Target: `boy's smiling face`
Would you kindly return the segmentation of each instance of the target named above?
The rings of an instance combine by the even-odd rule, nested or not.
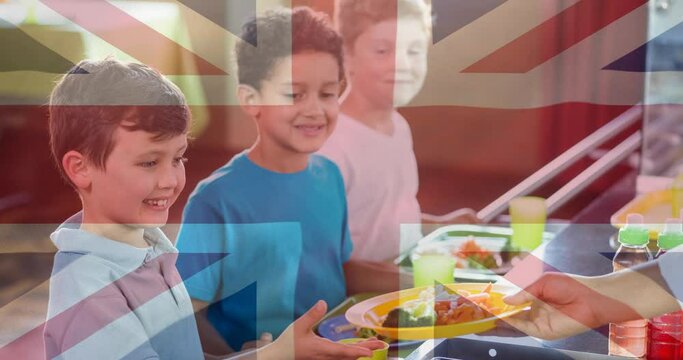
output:
[[[259,143],[282,154],[310,154],[320,149],[335,127],[339,109],[338,94],[340,89],[339,68],[338,62],[332,55],[322,52],[302,52],[276,61],[268,78],[262,81],[261,89],[255,92],[252,112],[259,128]]]
[[[410,17],[402,17],[397,20],[389,20],[378,23],[365,30],[356,40],[346,55],[346,64],[351,84],[351,91],[357,91],[373,103],[381,107],[389,107],[404,106],[414,98],[423,86],[427,71],[427,52],[429,37],[423,20]]]
[[[143,131],[128,131],[119,126],[114,134],[115,145],[105,163],[105,170],[90,166],[88,172],[89,186],[81,190],[84,201],[84,209],[87,213],[91,223],[104,224],[122,224],[143,227],[161,226],[167,223],[169,208],[175,201],[185,185],[184,153],[187,147],[187,136],[184,134],[161,140],[154,140],[154,134]]]

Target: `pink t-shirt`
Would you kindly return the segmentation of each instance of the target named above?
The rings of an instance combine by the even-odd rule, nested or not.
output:
[[[418,186],[418,174],[410,127],[405,119],[395,111],[392,118],[395,132],[391,136],[375,131],[364,124],[344,114],[340,114],[336,129],[319,152],[334,161],[340,169],[344,180],[348,204],[349,226],[354,248],[351,258],[356,259],[379,261],[393,260],[399,253],[422,237],[420,229],[421,213],[416,197]]]

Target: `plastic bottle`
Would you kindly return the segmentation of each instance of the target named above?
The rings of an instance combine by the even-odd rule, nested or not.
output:
[[[617,271],[650,261],[653,259],[647,248],[649,240],[649,232],[643,225],[643,217],[639,214],[629,214],[627,218],[627,224],[619,232],[618,238],[621,245],[617,251],[613,260],[613,265],[614,271]],[[609,326],[609,354],[612,355],[637,358],[645,357],[647,349],[648,331],[648,321],[643,319],[619,323],[611,323]]]
[[[647,359],[652,360],[679,360],[683,359],[683,312],[679,311],[651,319],[649,325],[649,333]],[[683,244],[683,226],[679,219],[668,219],[663,232],[659,236],[658,242],[659,250],[655,258],[676,247]]]

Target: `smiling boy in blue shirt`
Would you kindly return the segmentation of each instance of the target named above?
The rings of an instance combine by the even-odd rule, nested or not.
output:
[[[211,325],[200,325],[199,329],[205,349],[212,347],[216,353],[240,349],[245,342],[254,341],[262,332],[278,336],[288,324],[321,299],[332,307],[342,302],[346,296],[345,265],[352,251],[347,224],[347,212],[343,181],[337,166],[322,156],[311,155],[319,149],[334,129],[338,111],[338,96],[343,76],[342,41],[325,17],[306,8],[298,8],[291,11],[271,11],[245,25],[241,43],[236,48],[239,82],[238,95],[243,111],[256,122],[258,138],[251,148],[237,155],[197,186],[186,206],[178,239],[179,251],[191,253],[229,253],[224,260],[187,280],[186,284],[196,308],[210,307],[198,316],[200,324],[206,317]],[[219,343],[226,340],[230,348]]]

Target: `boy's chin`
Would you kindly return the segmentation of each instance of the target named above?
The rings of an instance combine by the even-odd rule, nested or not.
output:
[[[319,151],[323,146],[327,137],[325,137],[325,139],[318,142],[305,144],[300,144],[297,146],[294,146],[298,153],[307,155],[311,155]]]
[[[402,107],[408,105],[417,95],[422,87],[408,86],[403,86],[401,87],[397,87],[394,91],[393,95],[393,99],[394,107]]]
[[[393,107],[402,107],[407,105],[412,101],[415,96],[416,95],[410,94],[398,94],[394,96],[393,101]]]
[[[140,223],[128,224],[129,227],[138,229],[147,230],[162,227],[166,224],[165,222],[161,223],[161,222],[157,223],[153,222],[146,222],[142,223],[143,222]]]
[[[150,229],[162,227],[167,224],[164,222],[162,223],[152,223],[138,224],[138,227],[142,229]]]
[[[161,218],[153,219],[140,219],[140,221],[134,225],[137,227],[143,229],[150,229],[154,228],[163,227],[167,222],[167,217],[166,217],[162,219]]]

